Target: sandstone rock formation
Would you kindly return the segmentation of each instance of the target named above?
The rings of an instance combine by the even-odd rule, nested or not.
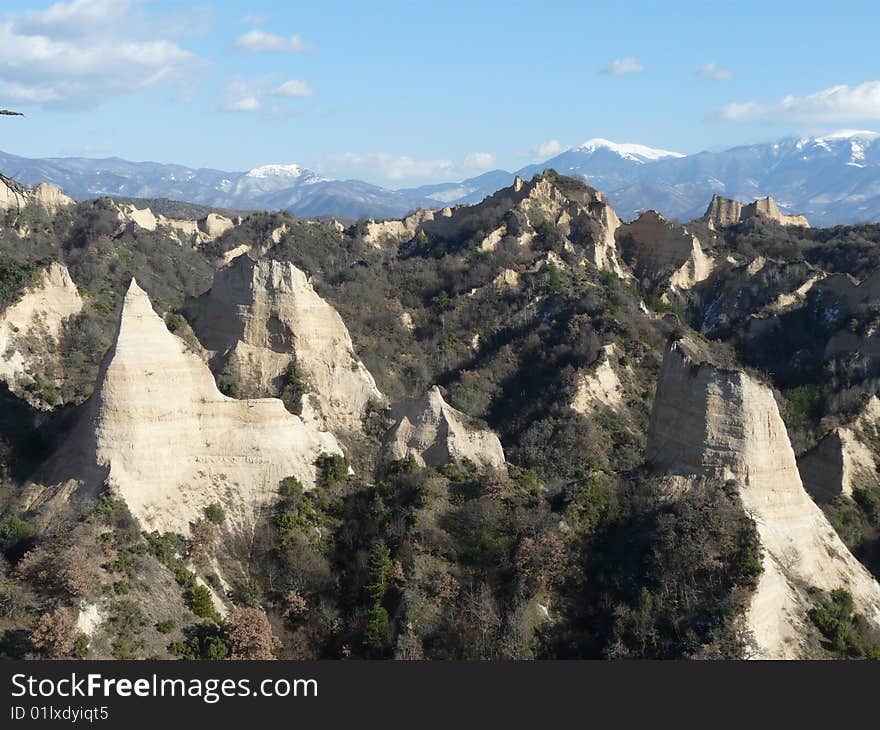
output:
[[[433,220],[437,215],[448,217],[452,215],[452,209],[445,208],[441,211],[427,210],[418,210],[402,219],[378,221],[372,220],[367,221],[365,225],[364,241],[378,248],[388,244],[397,245],[412,240],[422,223]]]
[[[648,438],[647,459],[659,473],[676,475],[692,488],[699,488],[700,479],[733,480],[738,484],[743,505],[755,521],[764,551],[764,569],[745,620],[756,658],[795,658],[804,654],[804,616],[810,604],[804,590],[811,585],[828,591],[842,586],[851,592],[858,608],[872,623],[880,625],[880,585],[853,556],[803,488],[789,439],[770,388],[744,373],[715,365],[709,355],[689,339],[673,342],[664,360],[658,385]]]
[[[713,230],[736,224],[752,219],[761,219],[774,221],[782,225],[809,227],[809,223],[804,215],[789,215],[782,213],[774,199],[769,196],[757,200],[747,205],[715,194],[711,201],[702,220]]]
[[[838,427],[829,432],[816,446],[798,459],[798,468],[806,490],[818,501],[829,501],[838,496],[852,496],[854,488],[878,485],[876,457],[869,446],[862,441],[852,428]]]
[[[370,402],[384,400],[371,375],[357,357],[348,331],[337,311],[317,294],[305,274],[291,263],[268,260],[254,261],[242,254],[226,267],[216,272],[211,290],[187,306],[187,312],[195,332],[206,349],[217,354],[216,367],[232,375],[242,386],[241,394],[251,396],[276,396],[281,394],[294,366],[306,381],[309,390],[304,397],[304,415],[315,413],[325,427],[335,432],[356,433],[361,431],[361,421]]]
[[[41,183],[31,190],[4,176],[0,174],[0,210],[20,210],[31,204],[39,205],[52,216],[62,207],[75,204],[74,200],[65,194],[57,187],[48,183]]]
[[[156,214],[149,208],[139,208],[132,204],[120,204],[116,206],[119,221],[122,227],[132,223],[145,230],[152,231],[162,229],[180,242],[190,245],[196,245],[212,241],[221,236],[236,225],[236,221],[212,212],[200,220],[178,219]]]
[[[684,227],[668,221],[656,211],[645,211],[634,221],[619,227],[617,237],[623,256],[645,288],[667,285],[670,291],[663,294],[664,301],[669,299],[668,293],[676,294],[688,289],[708,278],[714,267],[714,261],[704,252],[699,239]]]
[[[34,383],[34,376],[43,377],[47,370],[57,366],[56,347],[65,319],[82,311],[83,301],[66,267],[62,263],[54,262],[40,273],[36,283],[25,290],[19,300],[0,314],[0,379],[5,380],[11,391],[40,407],[46,405],[27,391],[28,386]]]
[[[622,405],[624,392],[622,384],[615,366],[619,357],[615,344],[610,344],[603,347],[598,364],[592,372],[584,373],[579,376],[576,391],[571,403],[571,408],[577,412],[585,415],[589,415],[604,407],[615,409]]]
[[[31,202],[42,207],[51,215],[57,214],[58,210],[64,207],[75,204],[74,199],[65,194],[61,189],[54,185],[47,183],[39,183],[31,192]]]
[[[455,462],[468,460],[482,468],[505,469],[505,459],[502,447],[496,434],[490,430],[472,425],[467,415],[446,404],[438,387],[434,386],[423,396],[407,400],[395,406],[392,416],[395,423],[386,436],[383,455],[386,461],[400,460],[412,456],[420,466],[439,467]]]
[[[286,476],[296,476],[309,488],[315,481],[314,461],[321,453],[342,453],[333,436],[307,425],[275,399],[234,400],[221,394],[208,367],[169,331],[154,310],[146,293],[133,280],[125,298],[116,339],[103,364],[98,384],[85,409],[85,415],[62,461],[91,464],[97,468],[91,478],[99,474],[123,498],[144,529],[189,534],[190,524],[201,517],[207,504],[220,501],[227,515],[226,527],[234,534],[248,536],[267,507],[276,500],[280,483]]]
[[[219,237],[236,225],[232,219],[213,213],[209,213],[205,218],[198,220],[198,228],[205,236],[209,240],[213,240]]]

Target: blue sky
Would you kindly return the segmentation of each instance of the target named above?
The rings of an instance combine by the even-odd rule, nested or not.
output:
[[[127,0],[66,0],[59,2],[4,0],[0,16],[0,106],[26,112],[26,119],[4,118],[0,149],[25,156],[110,156],[239,170],[276,162],[298,162],[333,177],[354,177],[393,187],[466,177],[496,167],[512,170],[594,136],[687,152],[841,128],[880,128],[880,74],[876,50],[879,13],[874,3],[845,3],[813,13],[811,3],[565,2],[486,1],[402,2],[175,2]]]

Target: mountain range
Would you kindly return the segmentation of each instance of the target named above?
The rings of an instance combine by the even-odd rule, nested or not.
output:
[[[745,202],[771,194],[786,213],[802,213],[816,225],[833,225],[880,219],[880,132],[844,130],[822,136],[785,138],[778,141],[686,155],[636,144],[622,144],[595,138],[542,162],[513,171],[493,170],[465,180],[392,190],[357,180],[333,180],[295,164],[269,165],[241,173],[146,162],[136,163],[118,159],[59,158],[29,159],[0,152],[0,170],[28,185],[46,181],[56,184],[78,200],[103,196],[174,199],[233,209],[284,209],[301,216],[400,217],[415,209],[476,203],[512,182],[516,176],[527,179],[547,168],[578,178],[603,191],[623,219],[632,219],[646,209],[655,209],[667,217],[688,220],[700,215],[714,193]]]

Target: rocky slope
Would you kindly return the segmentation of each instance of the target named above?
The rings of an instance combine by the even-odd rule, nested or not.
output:
[[[40,396],[38,384],[53,381],[53,374],[61,367],[56,350],[64,321],[82,310],[83,301],[66,267],[58,262],[53,262],[39,273],[36,283],[24,290],[19,300],[0,314],[0,379],[5,380],[11,391],[40,407],[47,407]]]
[[[167,329],[162,319],[156,314],[146,293],[133,280],[127,292],[114,345],[105,360],[95,393],[87,405],[79,428],[65,448],[69,463],[90,463],[96,468],[86,489],[94,494],[96,474],[105,474],[108,485],[123,498],[144,529],[189,534],[192,524],[201,518],[206,507],[214,501],[224,504],[230,532],[242,538],[251,534],[262,513],[277,497],[280,481],[294,475],[308,486],[315,483],[315,460],[321,453],[341,453],[333,436],[306,424],[275,399],[234,400],[219,393],[209,368]]]
[[[667,300],[707,279],[714,268],[713,258],[706,254],[698,237],[682,226],[668,221],[655,211],[646,211],[634,221],[621,227],[616,235],[625,260],[630,266],[643,287],[648,290],[669,289],[660,296]]]
[[[845,587],[873,623],[880,624],[880,586],[850,552],[804,489],[790,443],[771,390],[746,373],[717,366],[697,344],[687,339],[675,342],[667,352],[659,380],[648,439],[646,459],[658,473],[680,477],[679,489],[700,489],[700,479],[733,480],[737,484],[744,507],[756,522],[764,552],[763,572],[745,621],[757,658],[797,658],[806,652],[804,619],[809,603],[804,589],[813,586],[828,590]]]
[[[215,369],[233,377],[239,386],[239,394],[249,397],[280,396],[293,379],[303,379],[305,390],[302,401],[292,404],[305,418],[316,419],[325,429],[350,435],[360,433],[364,416],[371,403],[382,403],[384,399],[372,376],[356,356],[351,338],[339,314],[316,293],[304,272],[289,263],[266,260],[257,262],[242,254],[216,273],[211,290],[188,305],[187,313],[203,346],[215,354]]]

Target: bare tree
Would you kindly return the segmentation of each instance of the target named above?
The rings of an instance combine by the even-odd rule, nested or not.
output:
[[[77,634],[76,624],[71,614],[67,609],[59,607],[42,615],[35,626],[30,637],[32,645],[46,657],[52,659],[58,659],[68,655],[72,650]]]

